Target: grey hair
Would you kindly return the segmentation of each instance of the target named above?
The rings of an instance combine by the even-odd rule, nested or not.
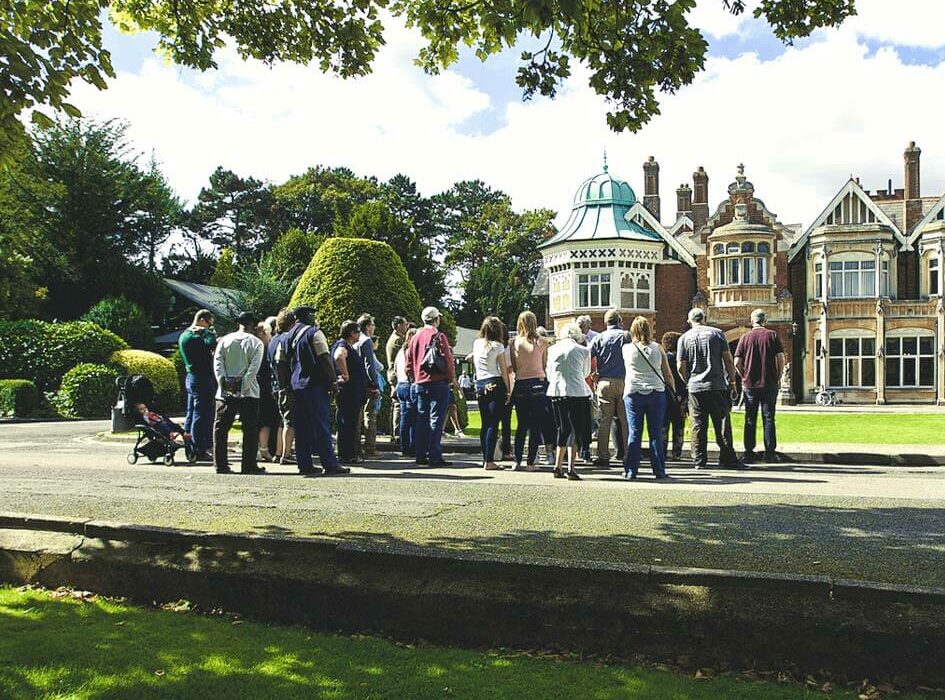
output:
[[[592,321],[589,315],[582,315],[577,317],[576,324],[581,328],[592,325]]]
[[[577,322],[572,323],[568,323],[563,326],[559,332],[559,338],[563,340],[569,338],[577,343],[582,343],[584,339],[584,336]]]
[[[706,318],[705,310],[699,307],[695,307],[690,310],[688,314],[688,322],[704,323]]]
[[[767,323],[767,317],[766,312],[761,309],[754,309],[751,314],[751,323],[763,326]]]

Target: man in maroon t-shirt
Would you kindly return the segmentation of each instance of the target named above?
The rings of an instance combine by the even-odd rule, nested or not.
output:
[[[455,368],[453,355],[445,334],[440,331],[441,313],[434,307],[425,307],[420,315],[425,325],[413,338],[407,349],[405,367],[408,378],[416,387],[417,397],[417,421],[415,429],[415,456],[417,465],[450,466],[450,462],[444,461],[441,440],[451,395],[450,386],[455,378]],[[424,358],[434,342],[445,362],[444,372],[430,372],[424,365]]]
[[[744,445],[745,451],[741,461],[755,461],[756,429],[758,410],[761,406],[763,423],[764,459],[769,462],[779,462],[783,457],[776,451],[777,445],[775,422],[775,410],[785,359],[783,347],[777,333],[765,328],[767,318],[764,311],[757,309],[751,313],[752,329],[740,339],[735,352],[735,367],[741,377],[745,401]]]

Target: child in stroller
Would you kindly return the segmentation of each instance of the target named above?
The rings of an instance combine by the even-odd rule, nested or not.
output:
[[[197,453],[190,434],[166,415],[150,407],[154,405],[154,393],[153,386],[147,378],[141,375],[132,375],[126,378],[119,378],[118,384],[120,388],[118,406],[129,421],[134,421],[133,426],[138,432],[138,437],[132,450],[127,457],[128,464],[135,464],[142,455],[154,463],[163,456],[164,465],[170,466],[175,463],[174,456],[177,450],[183,448],[188,462],[196,463]]]

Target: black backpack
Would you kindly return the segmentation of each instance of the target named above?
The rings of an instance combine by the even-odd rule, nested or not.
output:
[[[442,375],[447,373],[447,359],[439,349],[438,339],[442,334],[438,331],[432,338],[420,364],[420,369],[431,375],[438,374]]]

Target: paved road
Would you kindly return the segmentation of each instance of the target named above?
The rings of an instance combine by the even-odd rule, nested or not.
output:
[[[452,469],[422,469],[394,457],[359,467],[348,477],[302,478],[288,468],[270,467],[271,474],[250,477],[216,475],[209,466],[127,465],[127,445],[97,441],[95,435],[108,427],[105,422],[0,425],[0,511],[43,513],[188,528],[329,536],[377,542],[412,542],[444,547],[556,557],[836,575],[869,580],[941,585],[945,578],[945,468],[801,465],[763,466],[748,472],[670,468],[674,481],[660,484],[647,477],[624,483],[617,470],[586,469],[581,483],[552,479],[550,472],[484,472],[470,455],[455,455]]]

